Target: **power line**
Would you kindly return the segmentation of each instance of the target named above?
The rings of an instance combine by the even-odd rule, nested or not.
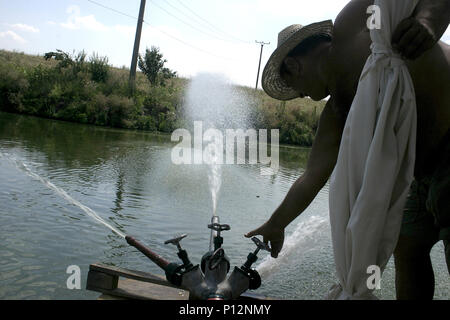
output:
[[[184,11],[178,7],[174,5],[169,1],[168,0],[164,0],[165,3],[169,6],[189,19],[193,20],[195,22],[200,26],[203,28],[207,28],[208,30],[209,31],[221,37],[226,37],[230,39],[225,39],[225,41],[236,42],[240,42],[249,44],[252,42],[241,40],[227,34],[216,27],[204,19],[199,16],[193,11],[182,3],[180,4],[184,7],[189,10],[190,14],[187,14],[185,9]]]
[[[147,22],[148,21],[143,20],[143,23],[149,26],[163,34],[173,39],[191,48],[201,52],[220,59],[225,60],[231,60],[229,61],[236,60],[236,59],[229,58],[217,55],[213,53],[198,47],[190,44],[185,41],[180,39],[161,29],[154,26]],[[138,18],[110,7],[102,4],[98,2],[91,0],[86,0],[89,2],[103,8],[133,19],[138,21]]]
[[[214,25],[199,15],[194,11],[184,4],[181,0],[177,0],[178,4],[179,3],[190,12],[197,17],[203,21],[211,27],[215,29],[221,33],[226,35],[240,42],[246,43],[249,44],[252,42],[248,41],[247,41],[237,38],[218,28]]]
[[[150,24],[144,20],[144,23],[155,29],[160,32],[173,39],[185,45],[194,49],[202,52],[220,59],[233,61],[231,60],[236,60],[238,59],[229,58],[217,55],[213,53],[198,47],[192,45],[183,40],[179,39],[179,38],[174,36],[169,33],[165,32],[165,31],[154,26]]]
[[[175,10],[180,13],[187,18],[190,19],[194,20],[192,16],[185,13],[184,11],[170,3],[169,1],[165,0],[163,1],[167,3],[166,4]],[[197,18],[195,19],[198,24],[202,26],[200,27],[205,27],[207,26],[209,28],[206,24]]]
[[[230,42],[230,40],[224,39],[204,31],[198,28],[175,15],[167,10],[163,7],[156,3],[152,1],[150,1],[152,4],[158,8],[174,18],[179,21],[193,29],[199,32],[208,36],[219,40],[222,41]]]
[[[133,19],[136,20],[138,20],[138,18],[134,16],[132,16],[126,13],[119,11],[115,9],[102,4],[92,0],[86,0],[89,2],[96,5],[104,8],[114,12]]]

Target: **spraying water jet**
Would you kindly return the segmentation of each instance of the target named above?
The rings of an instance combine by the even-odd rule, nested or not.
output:
[[[58,195],[66,200],[70,203],[78,207],[90,217],[106,227],[122,238],[126,237],[124,233],[120,232],[117,228],[115,228],[109,224],[103,219],[93,210],[72,197],[63,189],[55,185],[50,181],[34,172],[23,162],[17,159],[13,158],[5,157],[9,160],[20,170],[22,171],[30,177],[40,182],[48,188],[54,191]],[[5,156],[0,152],[1,157]]]

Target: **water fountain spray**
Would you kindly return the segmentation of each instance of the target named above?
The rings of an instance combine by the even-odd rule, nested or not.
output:
[[[257,271],[251,268],[252,264],[258,259],[257,255],[260,250],[271,250],[268,246],[256,238],[252,239],[258,248],[254,252],[249,254],[246,261],[240,268],[235,267],[229,276],[230,268],[230,262],[222,246],[224,241],[222,233],[230,230],[230,225],[221,224],[217,212],[218,195],[220,190],[222,170],[218,156],[223,153],[223,146],[215,140],[210,141],[203,151],[203,145],[194,147],[194,152],[198,152],[209,167],[208,178],[212,199],[212,215],[211,222],[208,226],[211,232],[209,251],[203,255],[200,264],[195,266],[190,262],[187,252],[183,250],[180,243],[187,235],[182,235],[164,242],[175,245],[178,249],[178,256],[183,263],[169,263],[131,237],[126,237],[127,242],[135,247],[165,271],[167,280],[171,283],[190,292],[190,299],[235,299],[248,289],[257,289],[261,284],[261,279]],[[212,129],[223,130],[230,128],[237,128],[244,129],[247,125],[249,117],[248,99],[234,90],[227,79],[220,75],[202,74],[194,78],[191,82],[187,93],[185,107],[187,120],[200,121],[207,127]]]

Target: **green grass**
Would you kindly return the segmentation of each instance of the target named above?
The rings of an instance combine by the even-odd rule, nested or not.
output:
[[[0,50],[0,111],[19,113],[49,118],[95,125],[171,133],[176,128],[184,127],[183,110],[183,99],[189,83],[189,79],[179,78],[170,79],[165,87],[151,86],[147,79],[141,72],[137,72],[136,89],[131,95],[128,86],[129,69],[125,68],[115,68],[105,64],[106,58],[95,56],[83,58],[80,54],[72,56],[72,62],[67,65],[53,59],[45,61],[44,56],[30,55],[18,52]],[[256,90],[247,87],[237,86],[251,101],[252,126],[256,129],[280,129],[280,143],[304,146],[311,146],[317,127],[319,117],[324,107],[325,102],[315,102],[309,99],[298,99],[283,103],[271,98],[261,90]]]

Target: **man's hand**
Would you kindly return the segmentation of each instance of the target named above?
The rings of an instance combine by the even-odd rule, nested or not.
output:
[[[254,236],[261,235],[263,236],[263,242],[267,244],[270,242],[271,252],[271,256],[276,259],[283,246],[284,240],[284,228],[277,227],[269,221],[264,224],[260,227],[252,231],[245,235],[245,237],[249,238]]]
[[[425,52],[431,48],[437,43],[438,39],[430,27],[423,21],[421,21],[414,17],[410,17],[402,21],[398,26],[392,36],[392,45],[395,51],[401,54],[406,59],[414,60],[421,56]]]

